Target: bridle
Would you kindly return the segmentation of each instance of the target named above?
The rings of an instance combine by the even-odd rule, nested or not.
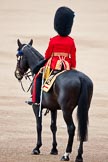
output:
[[[20,66],[20,62],[23,56],[22,51],[24,48],[28,45],[25,45],[22,49],[22,50],[18,51],[17,58],[17,64],[15,72],[15,77],[17,78],[21,85],[22,89],[24,92],[28,92],[31,88],[33,83],[33,78],[32,81],[30,77],[32,76],[31,70],[30,70],[26,72],[24,72],[24,71]],[[31,82],[29,87],[26,91],[25,89],[22,82],[22,78],[25,78],[27,80],[28,78],[30,82]]]

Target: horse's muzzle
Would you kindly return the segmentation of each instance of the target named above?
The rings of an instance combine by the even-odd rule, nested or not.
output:
[[[24,76],[20,74],[22,73],[18,72],[20,71],[16,69],[14,73],[16,78],[19,80],[21,80],[23,77]]]

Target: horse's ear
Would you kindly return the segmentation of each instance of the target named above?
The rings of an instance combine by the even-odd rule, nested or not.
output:
[[[32,38],[29,43],[29,45],[31,45],[32,47],[33,42]]]
[[[19,39],[17,39],[17,43],[20,48],[22,45]]]

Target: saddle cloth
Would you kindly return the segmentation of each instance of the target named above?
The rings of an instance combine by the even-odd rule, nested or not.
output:
[[[46,92],[48,92],[52,86],[57,76],[58,76],[62,73],[66,71],[67,70],[64,70],[56,74],[51,74],[48,79],[47,78],[43,85],[42,90]]]

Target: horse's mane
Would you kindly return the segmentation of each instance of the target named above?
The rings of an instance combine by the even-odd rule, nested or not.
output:
[[[36,55],[36,56],[39,60],[43,60],[45,58],[42,56],[43,55],[39,53],[35,48],[30,45],[26,45],[24,49],[23,48],[23,52],[28,53],[32,53]]]
[[[33,71],[31,72],[36,74],[39,70],[42,66],[43,67],[46,62],[46,60],[44,60],[44,58],[35,48],[28,44],[29,45],[24,45],[23,50],[22,50],[28,61],[30,68],[30,69]]]

